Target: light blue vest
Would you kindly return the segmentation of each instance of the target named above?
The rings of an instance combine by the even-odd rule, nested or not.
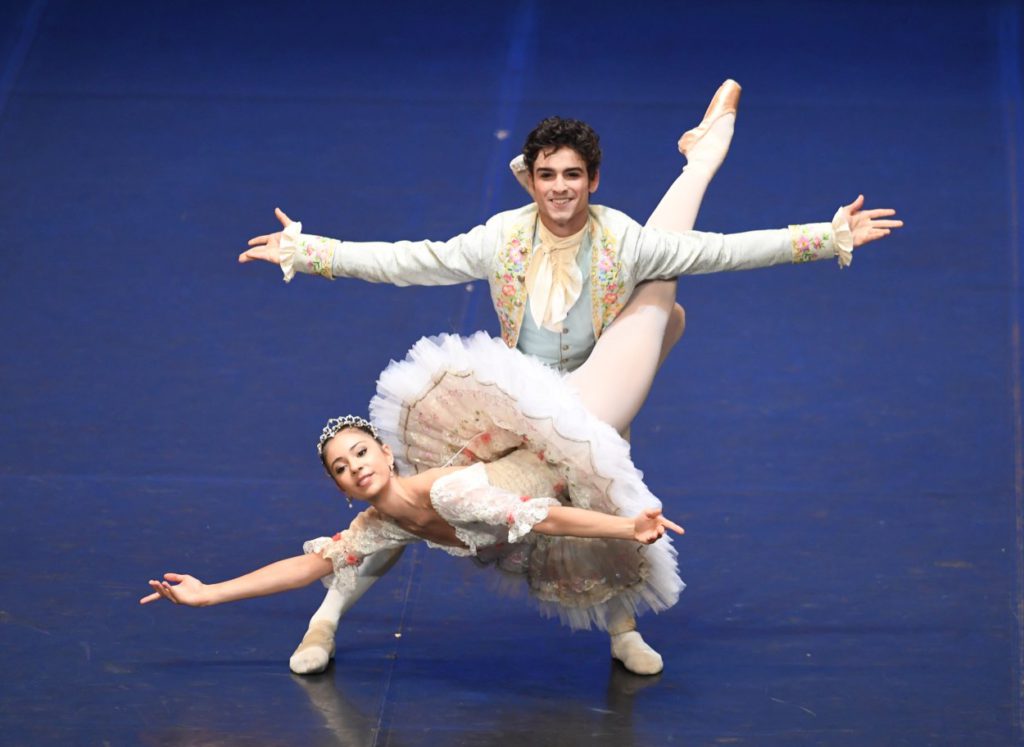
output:
[[[522,352],[540,360],[544,363],[561,371],[572,371],[579,367],[589,356],[596,342],[593,328],[590,280],[591,270],[591,241],[589,231],[584,237],[576,258],[583,280],[580,296],[562,323],[562,334],[538,326],[534,321],[529,309],[527,296],[527,307],[523,317],[517,347]],[[534,245],[539,245],[539,237],[534,235]]]

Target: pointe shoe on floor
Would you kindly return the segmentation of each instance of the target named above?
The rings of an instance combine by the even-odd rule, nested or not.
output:
[[[628,671],[638,675],[652,675],[660,673],[663,669],[663,661],[661,656],[645,642],[637,631],[630,631],[611,636],[611,654],[613,658],[621,662]]]
[[[296,674],[317,674],[325,671],[335,652],[335,642],[336,626],[326,621],[314,621],[310,625],[302,641],[290,658],[289,663],[290,670]]]
[[[532,198],[533,194],[529,180],[529,173],[525,163],[524,156],[521,154],[510,160],[509,167],[519,184]]]
[[[683,134],[678,143],[679,151],[690,159],[694,148],[711,129],[714,124],[725,116],[729,115],[736,116],[742,88],[737,82],[728,78],[718,89],[710,103],[700,124],[696,127]],[[731,130],[728,137],[731,141]]]

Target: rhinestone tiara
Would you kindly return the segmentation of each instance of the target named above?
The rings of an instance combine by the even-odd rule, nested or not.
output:
[[[325,443],[343,429],[353,427],[363,429],[369,432],[375,439],[379,440],[376,428],[368,421],[361,417],[352,415],[347,415],[342,417],[329,419],[326,425],[323,429],[317,445],[317,449],[318,455],[322,456]]]

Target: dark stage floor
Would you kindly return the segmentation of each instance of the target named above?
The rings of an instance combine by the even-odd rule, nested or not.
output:
[[[5,237],[0,292],[0,499],[3,505],[0,742],[6,745],[1009,745],[1022,743],[1021,169],[1024,144],[1018,2],[576,2],[331,4],[8,0],[0,6],[0,217]],[[674,144],[726,76],[745,85],[733,149],[705,199],[698,229],[730,232],[824,219],[862,191],[873,205],[897,207],[907,226],[839,271],[831,264],[682,279],[678,290],[689,324],[633,430],[634,457],[669,514],[688,528],[678,547],[686,590],[676,608],[640,623],[667,663],[659,678],[640,679],[611,664],[603,634],[569,632],[516,598],[500,598],[472,565],[417,547],[342,622],[336,663],[321,677],[293,677],[286,664],[322,589],[203,610],[137,605],[148,578],[171,569],[215,581],[299,551],[303,539],[339,530],[351,515],[317,465],[312,446],[327,416],[365,410],[378,372],[422,334],[497,328],[483,285],[412,289],[301,277],[286,287],[274,267],[235,264],[247,237],[273,229],[276,204],[316,233],[352,239],[447,238],[526,200],[504,167],[536,120],[553,113],[586,119],[601,133],[606,156],[597,200],[644,220],[682,164]]]

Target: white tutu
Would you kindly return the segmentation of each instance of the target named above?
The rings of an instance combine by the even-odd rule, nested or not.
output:
[[[615,430],[589,413],[559,374],[481,332],[467,338],[451,335],[420,339],[401,362],[392,361],[378,379],[377,393],[370,405],[371,419],[393,451],[399,468],[407,474],[448,464],[468,465],[478,461],[493,462],[515,450],[527,449],[564,478],[562,502],[611,514],[633,516],[645,509],[660,507],[630,459],[629,446]],[[480,559],[492,560],[501,568],[520,573],[545,613],[556,615],[573,628],[607,627],[608,615],[618,606],[636,615],[648,609],[658,612],[675,604],[684,585],[678,575],[675,550],[667,536],[648,546],[626,541],[528,535],[528,542],[477,554]],[[510,491],[517,486],[498,485]]]

